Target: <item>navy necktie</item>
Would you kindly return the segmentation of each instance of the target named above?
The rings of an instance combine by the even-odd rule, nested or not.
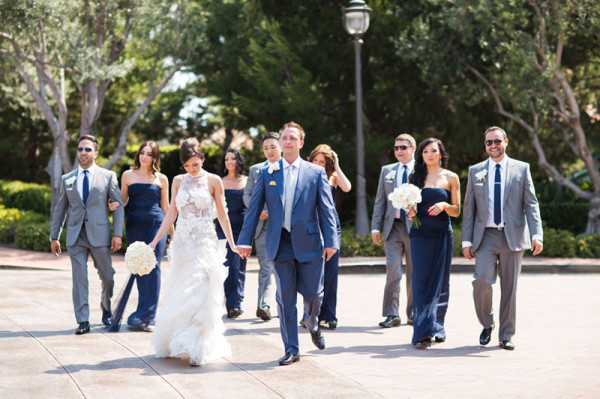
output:
[[[496,164],[495,176],[494,189],[494,223],[498,225],[502,222],[501,215],[501,178],[500,165]]]
[[[88,170],[84,170],[83,172],[84,174],[82,192],[82,197],[84,204],[86,203],[89,195],[89,187]]]
[[[403,169],[402,180],[401,179],[402,184],[404,184],[408,182],[407,169],[407,165],[403,165]],[[400,221],[405,221],[406,219],[406,215],[404,210],[401,210],[400,213]]]

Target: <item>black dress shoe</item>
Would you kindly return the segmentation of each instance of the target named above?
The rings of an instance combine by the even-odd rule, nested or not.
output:
[[[319,322],[319,327],[326,328],[330,330],[333,330],[337,328],[337,321],[333,321],[321,320]]]
[[[440,337],[436,336],[435,338],[435,342],[437,343],[441,343],[445,342],[446,338],[444,335],[444,337]]]
[[[431,347],[432,342],[431,337],[425,337],[423,338],[417,342],[416,347],[419,349],[427,349],[430,347]]]
[[[483,329],[480,336],[479,341],[481,345],[486,345],[490,342],[491,334],[492,331],[494,327],[493,324],[491,327]]]
[[[112,323],[113,319],[112,312],[109,310],[105,310],[104,306],[101,303],[102,317],[102,323],[107,327],[109,327]]]
[[[256,316],[260,318],[264,321],[268,321],[272,319],[269,308],[264,309],[260,308],[258,308],[256,312]]]
[[[500,341],[499,346],[504,349],[509,350],[513,350],[515,349],[515,345],[513,344],[511,340],[502,340],[504,341]]]
[[[76,330],[75,334],[80,335],[85,334],[90,332],[90,327],[89,322],[81,322],[83,323],[79,323],[79,325],[77,329]]]
[[[311,336],[313,344],[320,350],[324,350],[325,348],[325,340],[320,329],[319,328],[314,332],[310,331]]]
[[[288,365],[290,365],[296,362],[300,361],[300,357],[298,354],[286,353],[283,357],[279,359],[279,365],[283,366]]]
[[[384,321],[379,323],[379,326],[383,328],[387,328],[400,326],[401,322],[401,320],[399,316],[387,316],[387,317]]]

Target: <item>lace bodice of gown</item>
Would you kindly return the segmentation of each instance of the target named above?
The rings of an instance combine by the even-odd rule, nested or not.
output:
[[[190,239],[194,241],[198,241],[207,238],[212,239],[216,239],[213,212],[214,200],[209,190],[207,180],[207,172],[202,170],[195,176],[185,175],[176,197],[176,204],[178,212],[176,235],[176,239]]]

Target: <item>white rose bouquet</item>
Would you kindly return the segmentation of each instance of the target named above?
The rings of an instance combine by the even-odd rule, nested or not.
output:
[[[151,247],[142,241],[137,241],[128,246],[125,256],[125,263],[130,273],[142,276],[150,273],[155,267],[157,263],[155,254]]]
[[[400,187],[395,188],[393,192],[389,194],[388,199],[391,201],[394,208],[401,209],[407,213],[416,208],[417,204],[422,201],[421,190],[415,185],[407,183],[400,185]],[[413,224],[415,228],[420,228],[421,222],[416,215],[413,219]]]

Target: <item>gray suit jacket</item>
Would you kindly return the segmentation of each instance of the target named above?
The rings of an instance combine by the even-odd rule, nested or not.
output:
[[[373,213],[372,218],[371,229],[380,231],[384,240],[388,238],[394,222],[396,208],[394,208],[388,196],[396,187],[396,177],[400,162],[383,166],[380,175]],[[407,229],[410,231],[413,222],[406,218]],[[393,171],[393,179],[386,177]]]
[[[513,251],[520,251],[532,248],[530,235],[543,235],[539,206],[530,172],[529,164],[507,157],[507,168],[503,199],[504,203],[503,208],[504,230],[509,248]],[[488,215],[488,205],[489,191],[487,174],[482,180],[475,177],[477,173],[488,170],[489,159],[469,168],[468,180],[463,210],[462,233],[462,241],[469,241],[473,243],[473,251],[477,250],[481,243]]]
[[[92,185],[86,204],[84,204],[77,189],[76,181],[71,184],[65,183],[69,178],[77,176],[78,169],[63,175],[58,200],[55,206],[53,215],[50,238],[59,239],[65,220],[67,224],[67,238],[66,243],[67,247],[74,245],[80,233],[82,225],[85,221],[85,229],[90,244],[95,247],[110,246],[112,235],[121,237],[123,232],[124,212],[123,202],[115,173],[97,166]],[[107,206],[108,198],[121,204],[113,214],[113,227],[114,233],[111,235]]]
[[[251,195],[257,180],[260,169],[264,167],[268,166],[268,161],[264,161],[251,166],[245,189],[243,195],[243,201],[246,207],[248,207],[250,200]],[[257,226],[254,236],[254,239],[256,239],[262,230],[264,225],[269,221],[265,221],[259,220]],[[267,209],[266,204],[263,209],[265,210]]]

